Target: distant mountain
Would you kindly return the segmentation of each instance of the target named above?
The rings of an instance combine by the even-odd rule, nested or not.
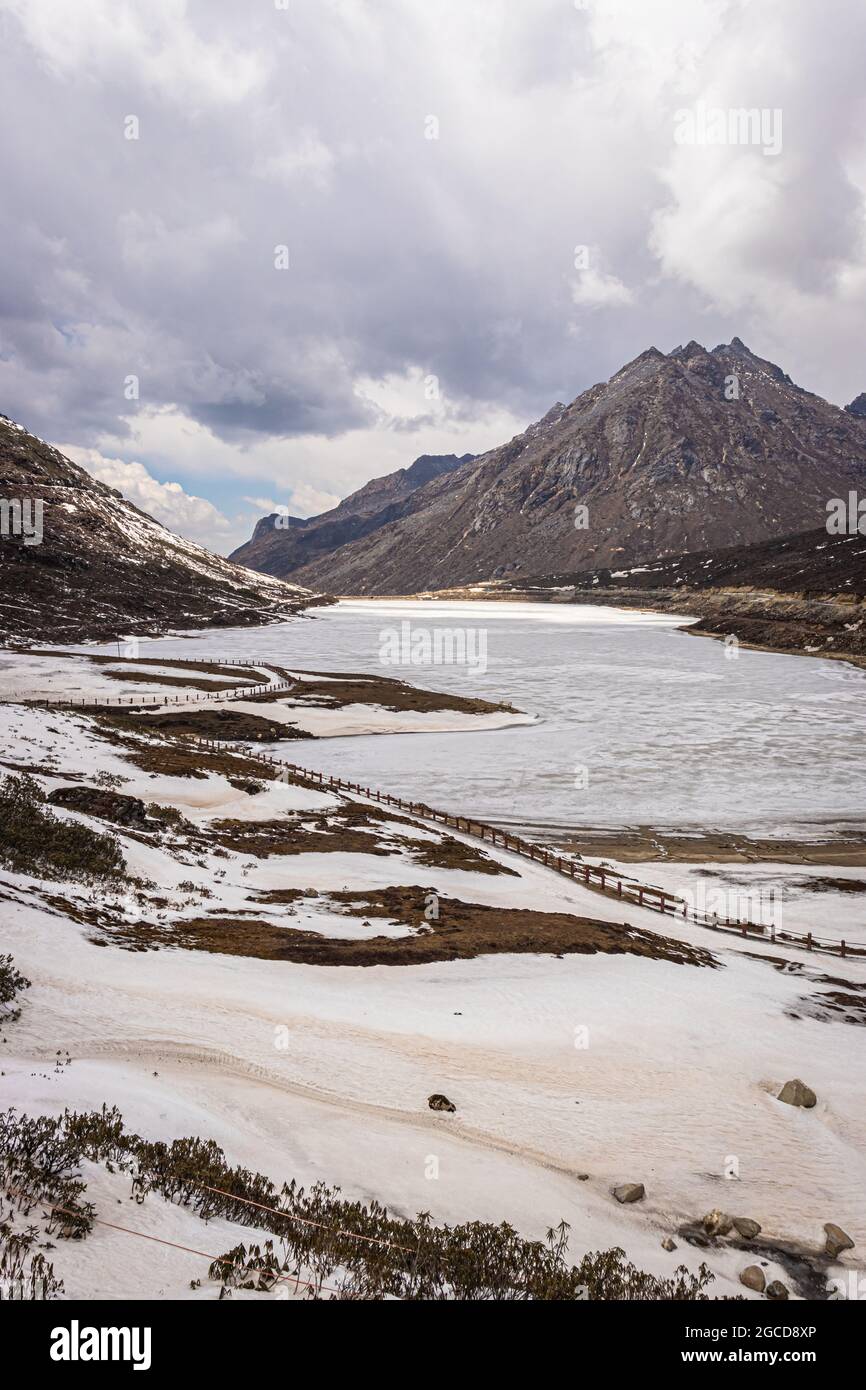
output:
[[[330,535],[328,549],[294,567],[300,548],[291,550],[296,579],[337,594],[399,594],[464,585],[496,577],[635,565],[684,552],[750,544],[823,524],[829,499],[866,486],[866,420],[855,406],[844,410],[796,386],[780,368],[754,354],[737,338],[710,351],[694,341],[667,354],[651,347],[605,382],[586,390],[569,405],[556,404],[543,419],[509,442],[414,489],[377,515],[375,525]]]
[[[174,534],[22,427],[0,414],[0,641],[14,639],[31,643],[109,639],[128,634],[152,634],[172,629],[250,625],[280,620],[319,600],[306,589],[257,575]]]
[[[258,521],[251,540],[233,552],[231,559],[261,572],[284,577],[306,567],[326,565],[328,556],[350,542],[373,533],[399,515],[400,504],[431,480],[450,473],[474,457],[468,455],[421,456],[409,467],[372,480],[327,512],[306,519],[274,513]]]

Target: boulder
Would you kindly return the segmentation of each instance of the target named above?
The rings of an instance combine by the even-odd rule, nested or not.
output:
[[[434,1093],[428,1097],[428,1105],[431,1110],[452,1113],[456,1111],[456,1106],[444,1095],[440,1093]]]
[[[789,1296],[789,1292],[786,1285],[782,1282],[778,1280],[774,1280],[766,1287],[766,1298],[778,1301],[787,1300]]]
[[[626,1183],[618,1186],[613,1189],[613,1194],[617,1201],[622,1204],[634,1203],[643,1199],[645,1195],[645,1189],[643,1184],[637,1183]]]
[[[817,1099],[815,1092],[800,1079],[794,1079],[786,1082],[783,1086],[777,1097],[781,1102],[794,1106],[806,1108],[812,1108],[816,1105]]]
[[[670,1236],[660,1242],[663,1249],[669,1252],[675,1251],[678,1247],[675,1241]]]
[[[733,1218],[726,1213],[718,1209],[714,1209],[703,1217],[702,1224],[707,1234],[715,1236],[723,1236],[729,1234],[733,1226]]]
[[[734,1216],[732,1219],[734,1228],[741,1237],[748,1240],[754,1239],[761,1231],[761,1225],[756,1221],[750,1218]]]
[[[738,1277],[741,1284],[750,1289],[759,1293],[764,1292],[765,1288],[765,1277],[759,1266],[755,1265],[750,1265],[743,1270]]]
[[[844,1230],[834,1223],[825,1223],[824,1228],[826,1235],[825,1250],[828,1256],[834,1259],[844,1251],[854,1248],[855,1242]]]

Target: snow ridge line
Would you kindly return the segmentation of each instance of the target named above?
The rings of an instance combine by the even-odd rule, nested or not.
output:
[[[450,826],[475,839],[488,840],[573,880],[581,879],[584,887],[662,914],[682,918],[708,930],[736,933],[749,938],[767,938],[770,944],[784,944],[803,949],[841,956],[866,956],[866,948],[852,945],[844,940],[817,937],[811,932],[805,933],[777,930],[775,926],[730,919],[689,908],[687,900],[656,887],[626,880],[603,868],[563,858],[535,844],[474,818],[457,816],[434,809],[424,803],[410,802],[383,792],[280,760],[268,754],[244,750],[243,757],[287,770],[314,784],[352,793],[405,810],[418,817]],[[189,735],[185,738],[200,747],[219,749],[238,746],[228,742]]]

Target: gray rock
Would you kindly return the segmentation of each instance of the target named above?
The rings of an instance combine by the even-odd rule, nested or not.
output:
[[[844,1251],[854,1248],[855,1242],[844,1230],[834,1223],[825,1223],[824,1228],[826,1235],[826,1243],[825,1248],[826,1252],[831,1258],[835,1258]]]
[[[752,1290],[760,1293],[765,1291],[765,1277],[761,1269],[755,1265],[750,1265],[743,1270],[739,1276],[740,1283]]]
[[[816,1105],[817,1099],[815,1092],[800,1079],[794,1079],[786,1082],[783,1086],[777,1098],[784,1103],[794,1106],[806,1108],[812,1108]]]
[[[613,1193],[617,1201],[623,1204],[633,1203],[642,1200],[645,1195],[645,1189],[643,1184],[637,1183],[625,1183],[614,1188]]]
[[[789,1293],[786,1285],[778,1279],[767,1285],[766,1291],[766,1295],[768,1299],[779,1301],[788,1299]]]
[[[711,1235],[723,1236],[729,1234],[733,1226],[733,1218],[726,1213],[718,1209],[714,1209],[703,1217],[702,1223],[705,1231]]]
[[[678,1248],[677,1244],[670,1236],[661,1241],[662,1248],[668,1252],[672,1252]]]
[[[732,1219],[734,1227],[739,1235],[745,1239],[750,1240],[754,1239],[760,1232],[762,1228],[758,1222],[750,1218],[734,1216]]]
[[[428,1097],[428,1105],[431,1110],[454,1113],[457,1107],[444,1095],[440,1093],[434,1093]]]

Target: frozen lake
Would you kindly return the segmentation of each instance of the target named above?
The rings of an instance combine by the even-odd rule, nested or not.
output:
[[[304,668],[392,675],[419,685],[511,703],[541,717],[538,725],[491,732],[367,736],[305,742],[292,750],[299,763],[504,824],[551,828],[650,824],[661,827],[732,828],[764,834],[863,822],[866,775],[866,673],[837,662],[742,650],[729,660],[723,643],[687,634],[682,621],[665,616],[573,605],[348,601],[278,627],[142,642],[141,655],[258,657]],[[486,668],[444,664],[381,666],[382,633],[406,622],[412,630],[473,629],[486,645]]]

